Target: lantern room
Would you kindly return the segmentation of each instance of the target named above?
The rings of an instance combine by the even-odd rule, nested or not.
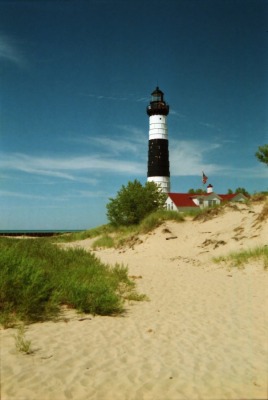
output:
[[[147,113],[149,116],[156,115],[163,115],[167,116],[169,112],[169,107],[164,100],[164,93],[160,90],[158,86],[157,86],[155,90],[151,93],[151,98],[150,105],[147,106]]]

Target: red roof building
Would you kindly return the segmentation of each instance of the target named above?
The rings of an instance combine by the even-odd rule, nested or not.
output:
[[[166,208],[169,210],[182,211],[186,211],[199,208],[203,208],[215,205],[218,205],[225,202],[239,202],[247,200],[247,197],[241,193],[229,194],[217,194],[211,190],[212,186],[211,184],[207,189],[207,193],[202,194],[180,193],[168,193],[168,197],[166,201]]]
[[[168,199],[170,199],[170,202],[167,203],[171,205],[173,204],[176,207],[191,207],[197,208],[198,206],[194,203],[193,198],[196,196],[188,193],[168,193]],[[168,208],[171,209],[173,209],[173,207]]]

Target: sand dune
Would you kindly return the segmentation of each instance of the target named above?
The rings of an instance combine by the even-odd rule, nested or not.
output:
[[[96,250],[95,254],[104,261],[113,264],[117,262],[129,266],[129,275],[135,279],[139,291],[149,296],[149,301],[127,303],[125,315],[118,317],[95,317],[88,315],[77,315],[74,311],[66,310],[65,320],[31,325],[26,332],[26,338],[31,340],[35,352],[29,356],[16,353],[13,336],[15,329],[1,330],[1,400],[63,400],[67,399],[84,400],[88,399],[109,400],[169,400],[202,399],[207,400],[268,399],[268,393],[268,271],[264,269],[261,261],[254,261],[243,269],[233,268],[226,264],[213,264],[212,257],[227,254],[228,252],[268,245],[268,221],[257,221],[264,204],[259,203],[252,206],[227,207],[224,212],[206,220],[188,221],[181,223],[167,222],[152,233],[140,237],[140,242],[131,248]],[[91,250],[92,239],[65,245],[78,246]]]

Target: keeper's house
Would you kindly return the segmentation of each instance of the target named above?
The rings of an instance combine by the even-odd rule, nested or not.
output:
[[[244,194],[240,193],[232,194],[217,194],[213,192],[213,185],[208,185],[207,189],[207,193],[201,194],[179,193],[168,193],[168,197],[166,201],[166,206],[167,210],[172,210],[182,212],[193,210],[199,208],[203,208],[221,204],[227,202],[243,202],[247,200],[247,198]]]

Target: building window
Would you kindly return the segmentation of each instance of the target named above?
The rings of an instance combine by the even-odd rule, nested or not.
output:
[[[217,203],[217,201],[215,200],[209,200],[208,202],[208,206],[215,206]]]

